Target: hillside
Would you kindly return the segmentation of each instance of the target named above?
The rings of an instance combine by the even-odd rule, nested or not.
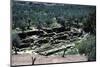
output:
[[[54,63],[71,62],[90,61],[95,61],[96,59],[96,6],[85,5],[81,5],[63,4],[52,3],[36,2],[31,2],[25,1],[27,2],[21,1],[14,1],[11,7],[12,7],[12,32],[11,30],[12,36],[12,48],[11,52],[12,56],[12,65],[28,65],[26,64],[32,65],[37,64]],[[29,59],[26,58],[28,57]],[[23,59],[25,60],[20,60]],[[43,62],[45,63],[42,63]]]

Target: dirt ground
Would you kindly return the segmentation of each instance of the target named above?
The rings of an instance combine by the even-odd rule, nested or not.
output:
[[[87,60],[86,56],[78,55],[68,55],[64,57],[58,56],[42,56],[38,55],[24,54],[19,54],[17,55],[12,55],[11,61],[12,61],[11,65],[13,66],[20,65],[32,65],[32,58],[34,61],[34,65],[37,64],[41,64],[54,63],[60,63],[67,62],[65,63],[70,62],[74,62],[87,61]],[[34,59],[35,57],[35,61]]]

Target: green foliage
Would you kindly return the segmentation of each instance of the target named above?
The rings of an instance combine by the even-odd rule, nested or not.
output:
[[[12,46],[17,47],[19,46],[21,42],[20,39],[20,38],[16,32],[12,32]]]
[[[22,31],[23,33],[26,29],[26,23],[25,22],[21,22],[19,25],[19,27]]]
[[[46,20],[45,24],[46,22],[46,24],[42,26],[44,26],[52,28],[57,27],[61,27],[61,24],[57,22],[57,21],[56,17],[53,17],[53,18]]]
[[[53,17],[63,17],[61,18],[56,20],[57,22],[58,23],[62,25],[63,26],[67,26],[66,21],[68,17],[78,17],[85,16],[90,13],[90,12],[95,10],[95,7],[93,6],[85,6],[69,5],[56,4],[52,5],[53,4],[49,5],[51,4],[45,5],[48,3],[37,3],[29,2],[17,1],[13,1],[12,8],[12,14],[13,20],[12,18],[13,24],[12,22],[13,26],[13,29],[17,28],[21,28],[23,30],[25,29],[25,25],[22,24],[27,24],[27,25],[29,29],[30,24],[32,27],[32,25],[37,26],[39,21],[41,21],[41,24],[44,28],[45,26],[47,27],[51,27],[48,25],[50,25],[54,22],[51,22]],[[68,22],[70,23],[68,23],[71,27],[72,20],[73,19],[69,19]],[[32,21],[27,23],[28,19],[28,18],[32,19],[30,20]]]
[[[78,48],[80,54],[86,54],[84,55],[88,56],[88,61],[92,61],[96,60],[96,37],[94,35],[90,35],[87,39],[82,41],[81,43],[77,44],[76,45],[77,49]]]
[[[82,24],[84,25],[83,28],[85,31],[85,32],[89,32],[93,34],[96,34],[96,11],[94,12],[89,14],[89,17],[88,15],[87,20]]]
[[[73,49],[69,49],[66,54],[67,55],[73,55],[78,54],[77,48],[71,48]]]
[[[17,32],[13,32],[12,35],[12,50],[16,51],[15,52],[16,55],[19,49],[18,48],[20,45],[21,41],[20,40],[20,36],[19,38],[18,34],[15,33]]]
[[[59,22],[64,28],[65,26],[65,18],[63,17],[58,17],[57,20],[58,24]]]

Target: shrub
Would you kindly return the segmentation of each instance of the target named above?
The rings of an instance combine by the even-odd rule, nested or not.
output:
[[[87,37],[87,39],[82,41],[82,42],[76,45],[76,46],[78,49],[80,54],[84,54],[88,57],[88,61],[95,61],[96,59],[96,37],[93,35],[89,35],[91,36]]]
[[[83,28],[85,32],[89,32],[93,34],[96,34],[96,11],[94,12],[89,14],[89,15],[86,20],[87,21],[83,23]]]
[[[20,38],[17,33],[13,32],[15,33],[12,33],[12,48],[15,52],[15,54],[17,54],[18,48],[19,47],[21,42],[20,39]]]

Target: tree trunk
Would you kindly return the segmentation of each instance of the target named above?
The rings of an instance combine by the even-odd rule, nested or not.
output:
[[[65,57],[66,48],[65,47],[62,57]]]

